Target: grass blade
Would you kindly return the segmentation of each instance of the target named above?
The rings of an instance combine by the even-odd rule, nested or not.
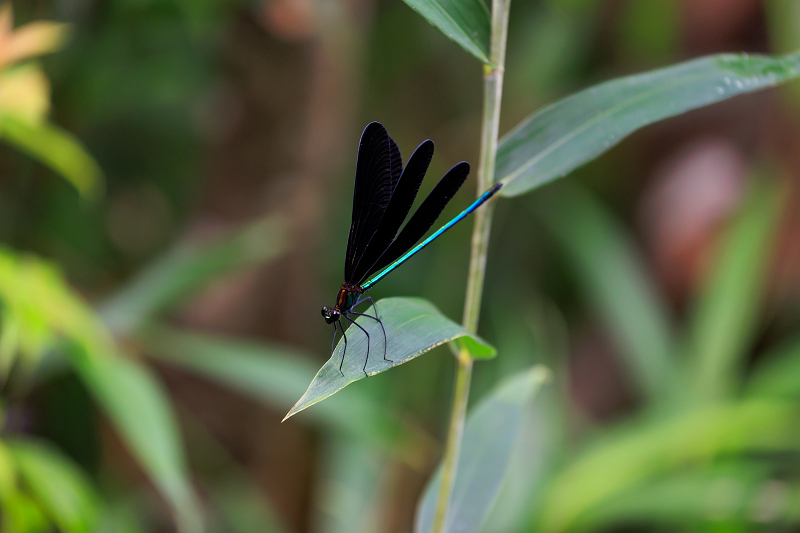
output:
[[[644,262],[631,238],[604,207],[587,193],[576,186],[564,183],[557,187],[541,191],[532,205],[533,212],[567,252],[581,283],[600,317],[610,329],[639,388],[651,398],[657,398],[665,389],[674,373],[671,357],[672,351],[672,321],[668,311],[647,271]]]
[[[597,442],[574,460],[553,480],[541,505],[542,511],[535,530],[544,533],[552,533],[572,530],[581,517],[601,507],[613,498],[632,490],[641,484],[669,472],[698,464],[705,465],[715,457],[775,451],[799,451],[800,444],[797,437],[796,422],[799,413],[797,405],[789,402],[757,399],[743,402],[712,404],[642,424],[633,424],[606,434],[602,441]]]
[[[764,296],[763,292],[782,200],[780,191],[773,185],[760,183],[755,185],[740,215],[724,238],[707,282],[691,315],[687,349],[689,370],[696,398],[704,400],[718,399],[732,393],[740,381],[744,356],[749,350],[759,326],[758,313]]]
[[[392,362],[383,360],[384,336],[380,326],[376,321],[362,316],[355,322],[370,334],[369,348],[366,336],[354,326],[347,330],[348,342],[341,374],[340,365],[346,344],[341,339],[331,357],[317,373],[305,393],[287,414],[284,420],[335,393],[351,383],[407,362],[437,346],[456,340],[469,350],[473,357],[482,358],[493,357],[496,353],[493,347],[443,315],[431,303],[415,298],[389,298],[377,302],[378,312],[386,332],[386,356]],[[365,373],[363,364],[367,359],[367,350],[370,351]]]
[[[647,525],[654,529],[687,529],[708,530],[720,525],[720,521],[735,522],[739,528],[748,523],[758,527],[770,523],[774,524],[797,520],[798,512],[795,505],[797,488],[770,476],[767,465],[758,465],[751,462],[739,461],[719,467],[693,470],[674,474],[645,483],[613,498],[580,517],[577,528],[586,531],[610,530],[628,524]],[[777,487],[779,496],[775,494]]]
[[[634,131],[649,124],[744,93],[776,85],[800,75],[800,52],[780,57],[725,54],[702,58],[651,72],[616,79],[577,93],[555,103],[528,117],[501,140],[497,155],[496,176],[506,184],[499,194],[509,196],[522,194],[564,175],[608,150]]]
[[[488,57],[489,51],[490,29],[490,13],[483,0],[404,0],[407,4],[446,36],[458,44],[467,51],[485,64],[491,64]]]
[[[119,356],[109,357],[98,357],[93,354],[75,354],[72,359],[75,368],[108,416],[133,455],[160,491],[172,505],[180,533],[192,533],[202,531],[202,514],[192,486],[183,451],[177,423],[166,394],[159,382],[146,367],[130,359]]]
[[[479,531],[492,509],[505,479],[511,454],[526,407],[549,376],[547,369],[538,366],[505,380],[497,390],[479,404],[470,414],[467,420],[462,451],[459,457],[449,510],[443,532],[475,533]],[[441,466],[432,478],[419,504],[414,529],[415,533],[426,533],[432,530],[441,474]]]

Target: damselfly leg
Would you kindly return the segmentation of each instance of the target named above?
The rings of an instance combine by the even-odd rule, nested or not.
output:
[[[394,361],[390,360],[386,357],[387,351],[387,346],[388,340],[383,322],[380,320],[375,302],[371,297],[367,296],[358,300],[353,306],[354,307],[362,302],[369,301],[373,308],[375,313],[375,316],[368,315],[368,314],[351,311],[352,313],[374,319],[380,324],[384,337],[384,352],[383,356],[384,360],[393,363]]]
[[[338,331],[338,329],[336,323],[337,322],[333,322],[334,329],[334,333],[332,341],[331,352],[331,356],[333,356],[335,348],[336,339]]]
[[[369,350],[371,342],[370,336],[368,332],[361,326],[349,317],[349,312],[342,315],[350,322],[355,326],[359,328],[367,337],[367,351],[365,361],[362,369],[366,377],[369,377],[366,371],[366,367],[368,363],[369,354]]]
[[[378,318],[374,316],[368,314],[351,311],[350,313],[355,315],[362,316],[369,318],[378,322],[382,329],[383,334],[384,338],[384,350],[383,357],[384,361],[391,362],[393,363],[395,361],[390,360],[386,357],[387,349],[387,341],[388,339],[382,321]]]
[[[342,369],[342,367],[346,353],[347,347],[347,340],[344,326],[339,322],[339,327],[341,328],[342,336],[344,343],[344,348],[341,359],[339,368],[341,376],[344,376]],[[334,342],[335,340],[335,333],[334,335]],[[336,323],[334,321],[334,326]],[[333,350],[332,353],[333,356]]]

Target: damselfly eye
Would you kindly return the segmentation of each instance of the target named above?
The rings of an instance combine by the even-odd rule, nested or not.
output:
[[[321,310],[321,314],[324,318],[328,318],[330,312],[328,307],[326,306],[324,306]]]

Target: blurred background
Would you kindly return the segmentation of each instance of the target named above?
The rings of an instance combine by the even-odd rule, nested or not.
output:
[[[416,503],[440,456],[450,404],[454,364],[446,347],[354,386],[281,424],[281,420],[329,354],[331,331],[319,315],[341,285],[359,132],[371,119],[383,122],[406,158],[423,139],[434,139],[436,151],[423,193],[456,161],[477,162],[481,109],[481,65],[399,0],[17,0],[0,36],[0,59],[6,76],[30,67],[29,85],[10,96],[0,88],[0,106],[30,105],[40,127],[27,137],[8,122],[0,131],[0,178],[2,433],[20,479],[8,482],[0,453],[1,531],[195,531],[200,517],[208,531],[410,532]],[[556,378],[531,415],[531,426],[517,449],[511,478],[485,531],[757,529],[795,530],[800,522],[800,402],[800,209],[800,85],[795,83],[731,100],[650,126],[566,179],[526,195],[497,201],[480,333],[500,350],[497,359],[476,364],[471,398],[474,404],[504,376],[537,363],[549,365]],[[548,102],[602,81],[721,51],[780,54],[800,48],[800,2],[793,0],[517,0],[512,4],[501,134]],[[710,386],[782,398],[784,411],[733,415],[718,448],[704,439],[702,418],[688,419],[696,410],[688,381],[663,390],[645,385],[657,368],[638,369],[629,354],[640,349],[687,361],[699,342],[727,362],[728,380]],[[152,475],[170,444],[136,424],[152,416],[138,397],[98,384],[63,344],[74,321],[87,332],[86,346],[111,346],[162,391],[165,423],[186,455],[188,487]],[[421,296],[460,322],[468,262],[471,223],[464,223],[375,288],[373,296]],[[615,450],[625,460],[666,440],[681,439],[682,454],[643,458],[625,483],[584,496],[616,470],[587,472],[591,449]],[[12,29],[43,20],[70,25],[27,35],[43,50],[15,62]],[[473,175],[442,218],[457,214],[476,192]],[[756,449],[731,445],[755,435],[762,439]],[[80,504],[59,502],[59,495],[80,491]],[[81,158],[76,141],[98,164]]]

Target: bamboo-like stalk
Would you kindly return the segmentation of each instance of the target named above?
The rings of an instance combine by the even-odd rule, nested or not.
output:
[[[493,0],[492,7],[490,60],[494,66],[484,66],[484,94],[480,157],[478,172],[478,195],[493,185],[498,138],[510,0]],[[457,371],[446,444],[443,461],[442,473],[433,526],[433,533],[441,533],[446,523],[449,502],[453,487],[464,428],[469,392],[473,360],[469,353],[462,349],[457,358]],[[493,207],[493,202],[488,202],[483,209],[476,210],[471,245],[471,256],[463,319],[463,326],[470,331],[477,332],[483,288]]]

